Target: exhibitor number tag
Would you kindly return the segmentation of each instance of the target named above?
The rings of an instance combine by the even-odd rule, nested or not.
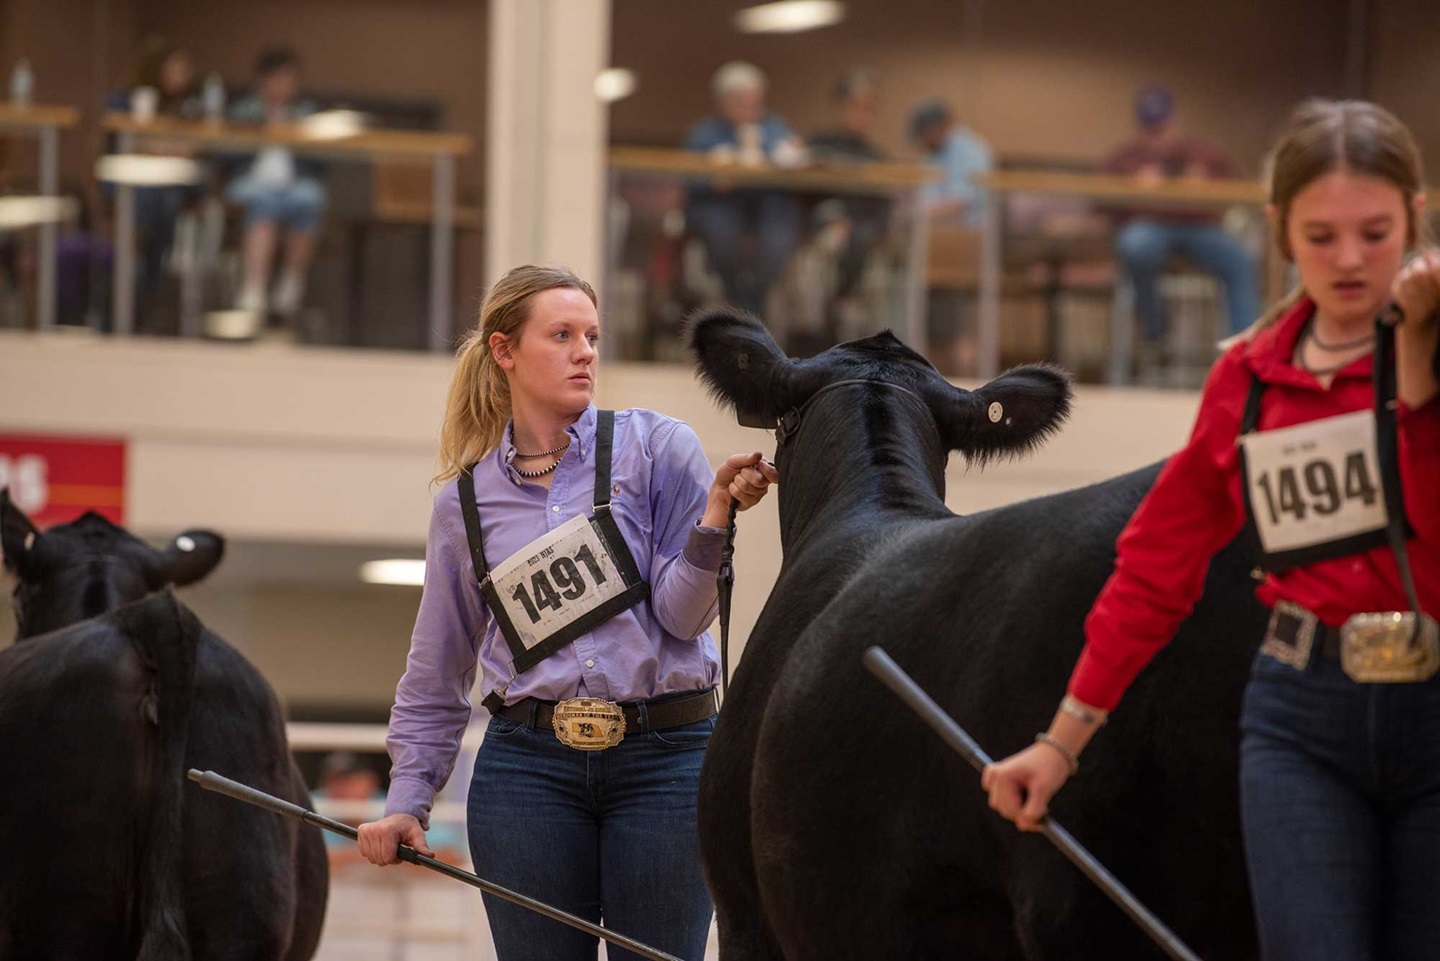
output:
[[[555,530],[534,541],[496,566],[490,573],[494,591],[524,649],[530,650],[627,591],[627,585],[605,542],[589,518],[578,515]]]
[[[1344,545],[1353,552],[1358,538],[1384,537],[1388,516],[1380,480],[1374,412],[1360,411],[1288,428],[1242,434],[1247,501],[1261,548],[1269,556],[1318,551],[1330,554],[1329,548]]]

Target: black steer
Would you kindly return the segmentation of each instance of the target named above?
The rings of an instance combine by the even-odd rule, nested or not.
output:
[[[317,948],[328,890],[328,867],[319,831],[186,785],[187,768],[211,769],[302,805],[307,803],[306,787],[288,751],[283,718],[275,695],[258,671],[165,589],[204,578],[220,560],[224,543],[212,533],[191,530],[159,552],[95,513],[41,534],[0,490],[5,566],[20,579],[14,594],[19,642],[0,653],[0,923],[0,960],[29,961],[305,961]]]
[[[724,961],[943,958],[1114,961],[1161,956],[1140,931],[1038,835],[1024,835],[988,809],[974,772],[861,667],[863,650],[880,644],[995,757],[1016,751],[1047,725],[1082,646],[1084,617],[1113,566],[1115,539],[1158,474],[1154,466],[1094,486],[958,518],[943,504],[944,472],[950,450],[978,462],[1027,449],[1059,426],[1068,411],[1069,382],[1052,367],[1019,367],[973,393],[949,385],[927,362],[888,333],[841,345],[805,362],[788,360],[754,319],[720,311],[692,320],[690,340],[702,379],[748,423],[777,424],[783,566],[736,673],[703,768],[699,812],[703,858],[716,903]],[[1204,598],[1171,644],[1142,675],[1054,805],[1056,816],[1169,925],[1210,961],[1257,956],[1241,850],[1236,781],[1239,700],[1263,620],[1242,552],[1232,545],[1213,562]]]

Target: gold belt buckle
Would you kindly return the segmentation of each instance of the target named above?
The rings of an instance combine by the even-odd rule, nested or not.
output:
[[[1424,614],[1407,611],[1366,613],[1352,615],[1341,628],[1342,669],[1353,680],[1363,683],[1409,683],[1427,681],[1440,670],[1440,635],[1435,620]]]
[[[578,697],[557,702],[553,710],[552,726],[558,740],[567,747],[584,751],[599,751],[618,745],[624,738],[626,724],[623,711],[618,704],[597,698]]]

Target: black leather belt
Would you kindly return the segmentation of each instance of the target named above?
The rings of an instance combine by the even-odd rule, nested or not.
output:
[[[645,701],[625,702],[619,704],[625,716],[627,734],[645,733],[679,727],[706,719],[718,712],[718,699],[715,687],[698,691],[666,694]],[[491,709],[492,714],[547,730],[553,728],[553,710],[556,702],[525,698],[512,705],[497,706]]]
[[[1289,643],[1294,643],[1294,639],[1307,629],[1313,630],[1314,641],[1311,650],[1326,658],[1339,660],[1341,656],[1341,632],[1339,627],[1330,625],[1320,621],[1318,617],[1309,611],[1299,614],[1286,610],[1275,610],[1273,614],[1269,634],[1280,638]]]

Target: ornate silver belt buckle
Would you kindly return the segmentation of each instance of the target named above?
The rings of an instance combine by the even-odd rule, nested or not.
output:
[[[553,710],[552,726],[558,740],[567,747],[584,751],[599,751],[618,745],[624,738],[626,724],[623,711],[618,704],[597,698],[571,698],[557,703]]]
[[[1351,679],[1363,683],[1409,683],[1427,681],[1440,670],[1440,635],[1435,620],[1422,613],[1405,611],[1364,613],[1351,616],[1341,628],[1341,650],[1342,668]]]
[[[1302,672],[1308,667],[1318,623],[1316,616],[1306,609],[1289,601],[1281,600],[1274,606],[1261,651],[1276,660]],[[1287,615],[1298,623],[1293,638],[1282,636],[1280,629],[1282,615]]]

